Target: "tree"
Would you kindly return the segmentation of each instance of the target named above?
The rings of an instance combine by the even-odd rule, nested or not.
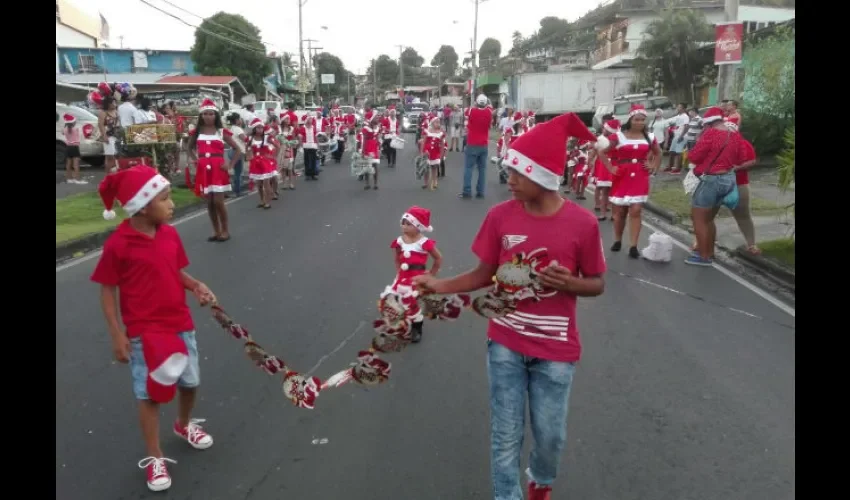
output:
[[[488,60],[495,64],[499,59],[501,52],[501,44],[496,38],[486,38],[481,45],[479,52],[479,56],[481,60]]]
[[[401,54],[401,59],[405,67],[414,68],[420,68],[424,63],[424,58],[420,56],[416,50],[410,47],[406,47]]]
[[[661,17],[649,23],[644,33],[644,39],[637,51],[639,57],[638,70],[646,74],[648,69],[657,75],[665,89],[665,93],[687,101],[694,78],[713,57],[713,52],[698,50],[703,44],[714,40],[714,29],[707,23],[703,14],[696,9],[666,9],[661,12]]]
[[[321,88],[322,94],[340,95],[346,93],[347,77],[348,73],[342,61],[336,56],[326,52],[318,53],[313,59],[313,63],[319,79],[321,74],[333,74],[336,82],[332,85],[321,84]]]
[[[520,54],[524,40],[523,35],[518,31],[514,31],[512,34],[512,47],[508,53],[515,56],[520,55]]]
[[[396,61],[385,54],[381,54],[376,61],[374,58],[370,63],[369,82],[373,82],[375,78],[375,74],[377,74],[378,87],[385,88],[392,87],[398,84],[399,67]]]
[[[265,48],[261,41],[259,29],[241,15],[219,12],[203,21],[195,33],[195,42],[190,52],[190,56],[197,70],[204,76],[236,76],[250,93],[259,93],[264,89],[263,78],[272,71],[271,63],[265,54]],[[235,36],[231,30],[241,33],[247,36]],[[220,36],[208,34],[214,33]]]
[[[571,40],[570,28],[570,24],[567,20],[552,16],[548,16],[543,18],[539,21],[540,27],[536,35],[537,40],[544,46],[549,47],[565,47],[569,45]]]
[[[442,45],[436,54],[432,59],[430,65],[439,67],[442,78],[448,78],[453,76],[457,73],[459,57],[453,46],[447,45]]]

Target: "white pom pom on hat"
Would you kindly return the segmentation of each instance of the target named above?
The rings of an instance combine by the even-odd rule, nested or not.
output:
[[[594,147],[597,151],[601,151],[605,150],[610,146],[610,142],[608,138],[603,135],[600,135],[597,139]]]
[[[103,218],[106,220],[112,220],[116,217],[116,213],[112,210],[104,210],[103,213]]]

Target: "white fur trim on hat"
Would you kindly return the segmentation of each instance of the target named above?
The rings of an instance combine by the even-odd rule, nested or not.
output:
[[[201,106],[200,105],[199,110],[202,114],[205,111],[218,111],[218,109],[214,102],[210,99],[205,99]],[[203,105],[207,102],[205,101],[209,101],[209,104]]]
[[[510,168],[531,180],[545,189],[555,191],[559,189],[562,176],[547,169],[530,158],[514,149],[510,149],[505,163],[506,167]]]
[[[595,144],[595,148],[596,150],[601,151],[606,150],[610,145],[610,141],[604,135],[600,135],[597,139],[596,143]]]
[[[116,213],[112,210],[104,210],[103,214],[103,218],[106,220],[112,220],[116,217]]]
[[[159,173],[146,182],[145,184],[123,207],[128,216],[132,216],[143,208],[156,196],[165,189],[170,186],[170,182]]]
[[[424,226],[416,217],[411,214],[406,212],[402,217],[402,221],[406,221],[415,227],[421,232],[432,232],[434,227],[430,226]]]
[[[723,119],[723,116],[717,115],[715,116],[709,116],[702,119],[703,124],[710,124]]]
[[[645,116],[647,116],[647,112],[645,108],[641,108],[630,111],[628,115],[630,118],[634,116],[639,114]]]
[[[619,131],[611,127],[610,127],[607,123],[603,125],[603,130],[609,133],[610,134],[615,134]]]

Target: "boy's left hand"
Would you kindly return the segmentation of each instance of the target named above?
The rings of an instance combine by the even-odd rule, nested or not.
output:
[[[203,283],[199,283],[197,287],[193,291],[201,306],[205,306],[218,301],[215,296],[209,288]]]
[[[575,278],[569,269],[556,263],[552,263],[541,271],[539,275],[540,282],[546,287],[561,291],[569,291],[572,283]]]

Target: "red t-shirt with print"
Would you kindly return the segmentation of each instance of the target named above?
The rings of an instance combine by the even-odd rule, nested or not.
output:
[[[167,224],[160,225],[153,238],[135,230],[127,220],[123,221],[105,243],[102,254],[90,279],[102,285],[118,287],[121,319],[125,326],[128,337],[137,337],[144,333],[174,334],[194,330],[193,321],[186,300],[186,292],[182,283],[181,270],[190,264],[179,235],[174,227]]]
[[[606,267],[598,221],[593,213],[568,200],[556,214],[544,217],[528,214],[521,201],[509,200],[490,209],[472,245],[472,250],[482,262],[505,269],[512,265],[513,257],[542,256],[570,269],[575,275],[592,276],[605,274]],[[560,362],[574,362],[580,359],[581,343],[576,321],[576,295],[545,289],[541,289],[534,292],[540,300],[528,299],[520,301],[516,311],[503,318],[489,320],[488,336],[491,340],[525,356]]]

